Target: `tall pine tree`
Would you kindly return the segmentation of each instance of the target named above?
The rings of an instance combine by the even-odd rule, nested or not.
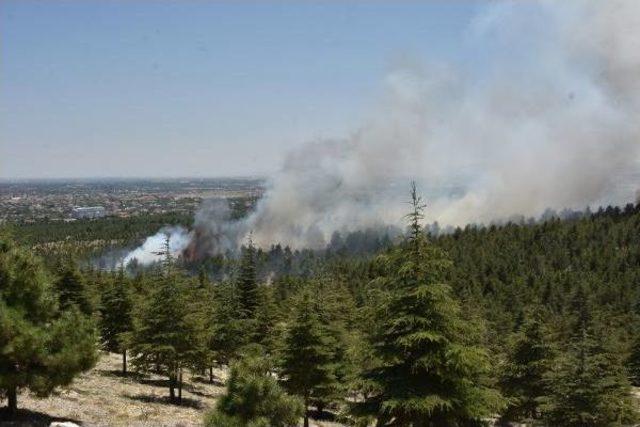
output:
[[[59,310],[57,298],[48,275],[41,261],[25,250],[14,247],[12,243],[0,236],[0,392],[8,397],[8,410],[10,417],[16,413],[19,389],[28,388],[38,396],[48,396],[56,386],[69,384],[77,374],[92,367],[97,360],[95,327],[92,320],[82,314],[75,305],[64,311]]]
[[[131,285],[125,276],[124,271],[121,269],[115,278],[105,285],[103,290],[100,307],[100,322],[103,346],[108,351],[122,353],[122,374],[127,373],[127,342],[129,334],[133,331],[133,296],[130,287]]]
[[[522,324],[516,332],[509,337],[507,344],[507,359],[501,374],[501,387],[509,402],[506,410],[503,414],[503,419],[513,421],[533,422],[541,416],[540,405],[542,400],[548,393],[546,377],[555,356],[555,348],[552,332],[544,320],[545,312],[539,307],[535,307],[526,311]]]
[[[332,388],[336,381],[333,362],[333,342],[329,332],[321,321],[319,315],[316,311],[307,291],[303,291],[302,298],[297,302],[292,321],[285,339],[281,364],[281,378],[286,389],[291,393],[299,396],[303,399],[305,408],[304,419],[304,426],[309,427],[309,406],[313,399],[322,399],[327,390]]]
[[[547,385],[549,392],[542,399],[541,408],[545,419],[552,425],[560,425],[568,427],[589,427],[623,425],[637,420],[637,411],[632,398],[631,389],[624,366],[621,353],[614,346],[593,313],[593,308],[589,303],[584,289],[581,285],[573,298],[572,305],[576,311],[572,322],[573,328],[569,344],[554,361],[553,367],[546,375]]]
[[[95,301],[90,291],[86,280],[84,276],[79,270],[75,261],[71,259],[66,259],[60,263],[57,269],[57,278],[55,286],[59,294],[60,304],[63,309],[67,308],[73,305],[77,306],[84,315],[92,315],[95,310]]]
[[[389,295],[386,303],[379,313],[383,323],[374,340],[374,350],[383,363],[365,374],[374,383],[377,390],[365,403],[356,406],[356,414],[369,414],[377,418],[379,425],[410,426],[433,426],[464,425],[480,421],[497,413],[502,406],[502,396],[488,383],[489,357],[483,348],[467,341],[468,326],[461,317],[459,305],[451,295],[451,289],[441,281],[450,264],[442,252],[428,243],[421,227],[424,206],[413,184],[411,190],[412,210],[409,215],[409,234],[406,242],[385,257],[386,274],[379,278]]]
[[[254,317],[256,308],[259,302],[257,275],[257,264],[256,249],[250,236],[247,247],[243,247],[237,283],[238,295],[240,307],[240,314],[242,318],[250,319]]]
[[[142,305],[134,318],[134,331],[131,338],[131,352],[133,356],[133,362],[137,369],[145,371],[154,371],[162,373],[167,376],[171,402],[181,401],[182,381],[182,370],[186,367],[194,365],[194,361],[202,354],[203,336],[201,325],[196,318],[188,316],[188,308],[186,302],[187,293],[184,288],[184,280],[174,267],[169,251],[168,237],[164,252],[165,257],[162,270],[146,303]],[[177,399],[174,391],[178,389]]]
[[[246,322],[239,317],[240,305],[237,295],[237,288],[233,283],[227,282],[223,282],[216,285],[213,294],[213,300],[211,305],[208,346],[213,360],[222,365],[228,365],[237,355],[241,347],[247,343],[250,336],[244,328]]]

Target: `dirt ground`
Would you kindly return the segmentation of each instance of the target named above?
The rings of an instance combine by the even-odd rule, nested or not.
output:
[[[205,412],[214,405],[216,400],[224,391],[225,371],[219,370],[214,372],[216,379],[213,384],[208,383],[208,378],[185,376],[185,386],[183,392],[183,404],[180,406],[169,403],[165,377],[131,374],[123,377],[120,372],[121,360],[118,354],[103,353],[95,368],[88,372],[79,376],[69,387],[61,389],[48,398],[39,399],[26,392],[21,393],[18,398],[20,412],[18,420],[10,422],[2,421],[0,412],[0,427],[48,427],[52,421],[70,421],[85,426],[91,426],[176,427],[200,426]],[[341,425],[336,423],[312,421],[311,425],[315,427],[335,427]],[[6,401],[0,399],[0,407],[6,405]],[[640,389],[635,389],[635,393],[640,399]]]
[[[215,372],[217,381],[210,385],[205,378],[186,378],[182,406],[169,403],[166,379],[155,375],[144,376],[133,374],[122,376],[120,372],[121,360],[120,355],[104,353],[95,368],[79,376],[69,387],[58,390],[54,395],[44,399],[37,398],[24,391],[17,397],[20,414],[18,422],[0,422],[1,426],[48,426],[51,421],[70,421],[86,426],[201,426],[204,412],[213,406],[216,399],[223,391],[224,371]],[[6,405],[6,401],[0,401],[0,406]]]
[[[52,421],[70,421],[83,426],[100,427],[106,426],[113,427],[125,426],[140,427],[178,427],[201,426],[204,414],[210,408],[214,406],[216,400],[224,391],[225,372],[221,370],[213,371],[216,378],[213,384],[208,383],[208,378],[192,377],[186,374],[184,378],[183,401],[181,406],[170,403],[168,397],[169,391],[166,385],[166,379],[159,376],[130,374],[126,376],[121,376],[121,356],[113,353],[103,353],[95,368],[77,377],[70,386],[60,389],[48,398],[42,399],[35,397],[24,391],[18,396],[19,416],[15,422],[2,421],[2,415],[0,411],[0,427],[48,427]],[[332,427],[340,424],[312,421],[310,425],[320,427]],[[0,399],[0,407],[6,406],[6,400]]]

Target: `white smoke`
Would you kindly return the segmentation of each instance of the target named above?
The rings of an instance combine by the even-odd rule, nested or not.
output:
[[[388,76],[383,106],[369,123],[345,141],[314,142],[290,154],[254,214],[246,221],[258,245],[279,242],[299,247],[321,247],[333,230],[352,230],[382,223],[398,224],[402,219],[409,179],[416,179],[428,197],[428,219],[451,225],[490,221],[518,214],[538,216],[548,207],[580,209],[593,204],[632,202],[634,194],[623,181],[635,176],[637,186],[640,134],[640,2],[632,0],[594,1],[493,2],[477,17],[468,30],[469,49],[474,51],[478,67],[439,64],[402,66]]]
[[[172,227],[164,227],[156,234],[146,238],[143,244],[126,255],[122,261],[122,265],[126,266],[135,259],[140,264],[145,265],[160,261],[165,256],[161,253],[166,249],[164,247],[167,237],[169,238],[169,251],[172,257],[176,258],[180,256],[191,240],[191,235],[185,228],[178,226]]]
[[[632,201],[638,185],[640,130],[640,2],[634,0],[542,1],[491,2],[472,22],[467,33],[469,58],[466,63],[401,64],[387,76],[382,104],[367,123],[346,140],[318,141],[304,146],[289,154],[253,213],[241,222],[212,219],[208,223],[216,237],[222,234],[224,242],[241,242],[251,230],[256,243],[264,247],[277,242],[295,247],[322,248],[334,231],[346,231],[402,222],[409,180],[416,180],[428,199],[427,220],[449,225],[463,225],[470,222],[487,222],[517,215],[538,216],[547,208],[582,209],[589,205]]]

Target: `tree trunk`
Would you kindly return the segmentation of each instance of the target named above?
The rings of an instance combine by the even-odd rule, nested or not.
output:
[[[213,368],[211,365],[209,368],[209,383],[213,383]]]
[[[14,417],[17,413],[17,388],[15,387],[11,387],[7,390],[8,406],[8,413],[10,418]]]
[[[171,403],[175,401],[175,378],[172,376],[170,376],[169,379],[170,399]]]
[[[310,395],[306,394],[304,400],[304,427],[309,427],[309,417],[308,410],[309,400],[309,396]]]
[[[182,368],[179,368],[178,381],[178,401],[181,405],[182,401],[182,389],[183,381]]]
[[[324,412],[325,404],[323,402],[319,402],[316,407],[318,412],[318,415],[321,416]]]
[[[126,350],[123,350],[122,355],[122,374],[125,375],[126,375],[127,371],[127,354]]]

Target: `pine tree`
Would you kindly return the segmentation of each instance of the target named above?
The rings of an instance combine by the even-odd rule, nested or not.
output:
[[[413,209],[409,215],[409,234],[405,244],[391,252],[383,261],[388,272],[377,280],[388,290],[389,298],[379,313],[383,323],[374,340],[374,350],[383,363],[365,374],[366,378],[373,382],[377,390],[365,403],[354,406],[356,415],[369,414],[378,418],[378,425],[417,426],[437,426],[470,424],[492,416],[503,406],[499,393],[488,383],[489,359],[484,349],[467,341],[468,326],[461,317],[459,305],[451,295],[450,288],[441,282],[450,263],[441,251],[428,243],[421,227],[424,205],[412,184],[411,199]]]
[[[257,275],[257,266],[256,249],[250,237],[248,244],[243,250],[242,254],[238,279],[237,281],[238,295],[240,307],[240,314],[242,318],[253,318],[259,302]]]
[[[278,333],[277,326],[279,319],[279,313],[273,297],[273,288],[266,286],[261,286],[258,290],[258,299],[259,303],[255,312],[255,329],[252,341],[263,346],[265,351],[269,354],[275,354],[278,341]]]
[[[313,304],[313,310],[318,314],[321,325],[327,337],[327,343],[332,353],[331,364],[334,381],[327,382],[317,388],[312,401],[320,413],[329,405],[340,402],[347,393],[348,382],[353,381],[354,367],[350,364],[349,355],[349,345],[351,337],[348,331],[348,327],[351,322],[355,307],[351,297],[341,281],[326,277],[322,277],[313,284],[314,297]]]
[[[186,320],[195,325],[200,336],[199,341],[203,342],[199,348],[199,352],[194,353],[193,368],[195,371],[203,373],[208,371],[210,384],[214,381],[213,369],[216,359],[214,350],[211,346],[213,341],[213,335],[215,326],[215,313],[217,312],[216,301],[216,291],[219,286],[213,286],[209,280],[204,269],[200,267],[197,279],[193,284],[188,300],[190,309]]]
[[[180,402],[182,386],[181,375],[183,368],[194,365],[194,361],[201,354],[204,343],[200,324],[194,322],[194,318],[187,316],[188,310],[185,298],[186,294],[183,284],[184,279],[176,272],[170,254],[164,251],[165,259],[163,263],[162,274],[157,278],[154,288],[149,296],[147,301],[134,316],[134,331],[131,338],[131,352],[133,356],[133,362],[138,370],[160,372],[167,376],[171,402],[176,401],[175,388],[179,388],[177,401]],[[165,251],[168,249],[168,242],[165,246]]]
[[[591,427],[621,425],[637,420],[637,412],[632,398],[630,385],[627,378],[620,352],[613,347],[589,310],[587,302],[576,305],[581,311],[577,313],[574,323],[574,331],[568,348],[555,359],[553,368],[546,376],[549,392],[541,399],[542,403],[541,407],[544,418],[552,425],[560,425],[570,427]],[[578,292],[575,302],[583,296],[582,292]]]
[[[97,360],[95,327],[92,320],[84,315],[74,306],[62,312],[58,309],[58,301],[49,277],[40,260],[24,250],[15,247],[9,242],[0,238],[0,391],[7,396],[9,417],[17,412],[17,397],[19,389],[28,388],[38,396],[48,396],[55,387],[69,384],[77,374],[92,367]]]
[[[630,380],[633,385],[640,388],[640,335],[638,335],[632,345],[630,354],[627,360],[627,368],[629,372]]]
[[[548,392],[546,381],[546,375],[550,368],[553,361],[555,348],[552,339],[552,332],[544,321],[545,312],[540,308],[536,307],[526,312],[522,323],[518,330],[508,339],[506,364],[502,369],[501,387],[509,401],[508,406],[502,417],[503,419],[513,421],[531,421],[540,418],[540,402]]]
[[[272,365],[259,348],[246,349],[244,355],[240,360],[233,363],[227,383],[227,391],[219,400],[215,409],[208,414],[205,419],[205,427],[281,427],[296,426],[303,412],[302,403],[299,398],[287,395],[272,374]]]
[[[307,291],[304,291],[302,297],[295,307],[293,319],[286,336],[283,351],[281,366],[281,375],[285,388],[291,393],[303,398],[305,410],[304,419],[304,426],[309,427],[309,419],[308,408],[313,399],[322,399],[326,390],[334,386],[336,380],[333,363],[333,343],[329,333],[323,325]]]
[[[122,373],[126,375],[127,369],[127,340],[130,334],[133,330],[133,296],[130,288],[131,284],[126,278],[123,270],[121,269],[116,277],[107,284],[103,291],[100,308],[100,322],[103,346],[108,351],[122,353]]]
[[[227,365],[237,356],[238,352],[243,345],[247,344],[249,336],[244,328],[244,320],[239,318],[240,306],[236,292],[237,288],[232,283],[224,282],[216,285],[213,296],[210,330],[208,346],[212,354],[212,358],[220,364]]]
[[[58,275],[55,286],[59,294],[60,304],[61,308],[66,309],[72,305],[76,305],[84,315],[92,315],[95,310],[95,303],[91,295],[85,278],[76,265],[75,261],[69,259],[62,262],[58,268]]]

